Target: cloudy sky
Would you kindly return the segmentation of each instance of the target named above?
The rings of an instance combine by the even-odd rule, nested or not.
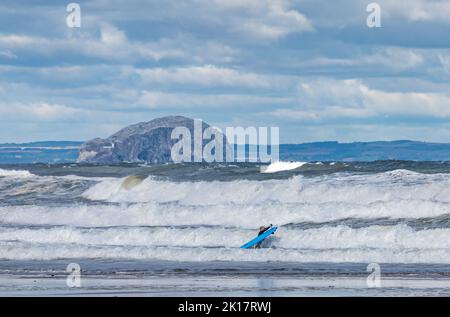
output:
[[[100,0],[78,1],[81,8],[81,28],[69,28],[66,24],[68,1],[38,1],[2,0],[0,4],[0,142],[15,142],[45,140],[82,140],[108,136],[126,125],[166,115],[184,115],[202,119],[221,128],[228,126],[279,126],[282,143],[291,143],[326,140],[358,141],[408,139],[450,143],[450,0],[379,0],[382,28],[368,28],[366,6],[373,1],[355,0],[320,1],[316,0],[165,0],[155,1],[133,0]]]

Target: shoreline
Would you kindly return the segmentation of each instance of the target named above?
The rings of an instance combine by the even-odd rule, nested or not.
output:
[[[380,287],[367,287],[366,278],[360,276],[320,276],[306,277],[280,276],[276,274],[262,276],[254,275],[211,275],[161,274],[143,277],[126,275],[90,276],[81,278],[81,287],[68,287],[66,283],[66,277],[55,277],[8,275],[0,274],[0,296],[12,297],[55,296],[73,297],[84,296],[128,296],[173,297],[286,297],[318,296],[322,297],[347,296],[450,296],[450,278],[421,278],[408,276],[382,278]]]
[[[68,287],[67,282],[68,274],[65,270],[66,263],[77,262],[71,259],[50,261],[0,261],[0,296],[146,296],[163,297],[167,296],[210,297],[222,296],[227,297],[328,296],[450,296],[450,270],[446,264],[381,264],[381,287],[369,287],[367,282],[370,272],[366,272],[366,264],[350,263],[254,263],[213,262],[205,263],[182,262],[110,260],[93,260],[79,259],[81,270],[80,277],[81,287]]]

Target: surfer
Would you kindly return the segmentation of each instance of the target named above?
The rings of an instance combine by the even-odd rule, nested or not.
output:
[[[259,229],[258,236],[259,236],[272,227],[272,224],[269,224],[271,225],[267,227],[262,226],[261,225]],[[261,246],[262,241],[258,243],[255,246],[255,248],[260,248]]]

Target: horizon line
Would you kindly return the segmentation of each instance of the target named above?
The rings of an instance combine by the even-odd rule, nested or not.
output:
[[[421,143],[434,144],[440,144],[445,145],[450,144],[450,140],[447,142],[425,141],[414,140],[410,139],[396,139],[392,140],[384,140],[362,141],[343,141],[331,140],[311,141],[295,143],[290,142],[286,143],[281,143],[278,145],[299,145],[321,143],[328,143],[343,144],[366,143],[384,143],[407,142]],[[43,140],[41,141],[36,141],[14,142],[0,142],[0,146],[9,145],[14,145],[18,146],[23,145],[37,143],[54,143],[61,142],[74,143],[78,143],[82,144],[88,142],[89,140],[85,141],[63,140]],[[240,143],[230,143],[236,145],[241,145],[258,146],[258,144]]]

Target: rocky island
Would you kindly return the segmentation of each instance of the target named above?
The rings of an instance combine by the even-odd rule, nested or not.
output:
[[[106,164],[115,164],[124,162],[135,163],[165,163],[172,162],[171,150],[177,140],[172,139],[171,135],[174,128],[183,127],[189,129],[192,139],[192,144],[194,144],[194,119],[181,116],[167,116],[152,120],[148,122],[143,122],[128,126],[119,131],[106,139],[96,138],[81,145],[79,155],[77,161],[81,163]],[[203,121],[202,126],[202,132],[211,126]],[[226,138],[221,134],[225,140],[224,147],[229,146],[226,140]],[[203,140],[203,145],[209,141]]]

